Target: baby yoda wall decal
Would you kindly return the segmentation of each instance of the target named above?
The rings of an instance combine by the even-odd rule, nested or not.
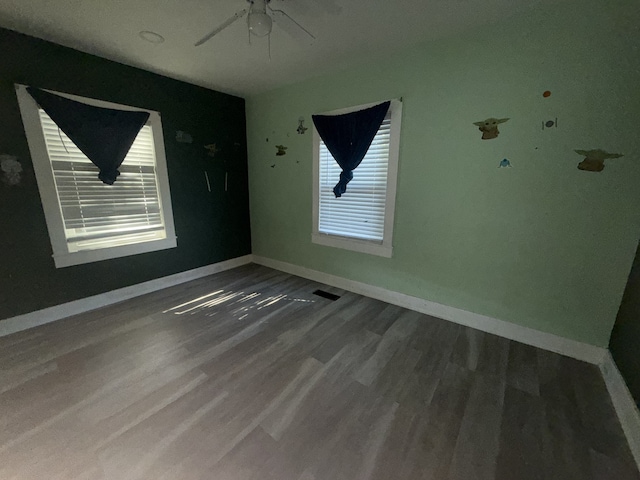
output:
[[[213,144],[205,145],[204,147],[207,151],[207,155],[210,157],[215,157],[216,153],[220,152],[221,150],[217,147],[216,143],[211,143]]]
[[[498,125],[505,122],[509,120],[509,118],[505,118],[499,119],[491,117],[479,122],[474,122],[474,125],[478,126],[480,131],[482,132],[482,140],[492,139],[496,139],[499,134]]]
[[[0,157],[0,171],[3,175],[2,182],[8,185],[18,185],[21,181],[21,174],[23,170],[22,166],[15,156],[8,155],[3,153]]]
[[[619,158],[623,156],[622,154],[615,154],[609,153],[601,149],[595,149],[591,150],[573,150],[580,155],[585,156],[584,160],[578,164],[578,169],[588,171],[599,172],[603,170],[605,166],[604,163],[605,159]]]

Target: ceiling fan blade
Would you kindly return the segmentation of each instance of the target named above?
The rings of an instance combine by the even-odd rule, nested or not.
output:
[[[311,33],[282,10],[270,9],[272,16],[274,22],[279,26],[288,34],[296,40],[304,42],[304,41],[315,40],[315,36],[311,34]]]
[[[209,40],[214,36],[241,18],[247,13],[247,9],[242,9],[234,14],[234,15],[221,24],[216,28],[193,45],[197,47],[201,45]]]

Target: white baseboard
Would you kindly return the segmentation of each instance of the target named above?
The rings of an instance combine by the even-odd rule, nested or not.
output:
[[[610,352],[607,352],[603,361],[600,366],[601,371],[618,417],[628,442],[629,447],[639,469],[640,469],[640,413],[636,404]]]
[[[225,261],[78,300],[11,318],[0,320],[0,336],[4,336],[149,293],[244,265],[252,262],[305,278],[376,299],[533,346],[599,365],[608,390],[635,460],[640,469],[640,413],[610,353],[605,349],[482,315],[356,281],[280,261],[253,255],[247,255]]]
[[[523,343],[548,350],[591,363],[600,365],[604,360],[608,350],[483,315],[444,305],[390,290],[280,261],[253,255],[248,255],[112,291],[7,319],[0,320],[0,337],[129,299],[253,262],[288,273],[340,288],[396,305]]]
[[[494,318],[452,307],[371,285],[280,261],[254,255],[253,262],[288,273],[340,288],[359,294],[473,328],[489,333],[598,365],[601,364],[607,352],[605,348],[598,347]]]
[[[232,259],[198,268],[119,289],[59,305],[2,320],[0,320],[0,336],[4,336],[85,312],[123,301],[132,298],[227,270],[252,262],[252,254]]]

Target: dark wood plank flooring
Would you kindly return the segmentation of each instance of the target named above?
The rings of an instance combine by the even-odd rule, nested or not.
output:
[[[249,265],[0,339],[0,479],[307,480],[421,479],[444,480],[640,480],[598,367],[263,267]],[[319,287],[341,296],[336,302],[312,294]]]

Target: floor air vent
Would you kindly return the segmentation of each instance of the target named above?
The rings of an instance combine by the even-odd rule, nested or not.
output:
[[[321,290],[317,290],[312,293],[314,294],[330,300],[333,301],[338,300],[341,296],[337,295]]]

